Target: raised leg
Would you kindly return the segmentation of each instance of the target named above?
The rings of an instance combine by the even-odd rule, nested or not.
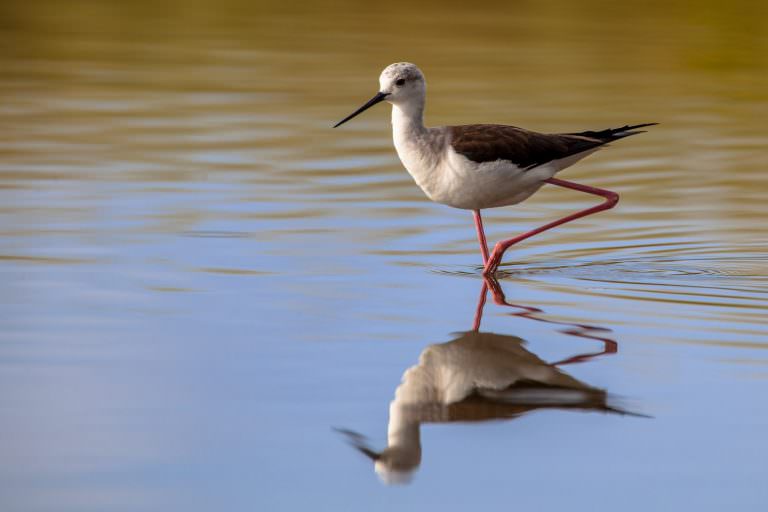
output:
[[[489,255],[486,238],[483,227],[482,219],[481,215],[480,210],[473,210],[475,225],[478,239],[480,246],[482,257],[484,267],[487,263]]]
[[[492,253],[485,263],[483,274],[487,276],[495,274],[506,250],[511,246],[519,242],[535,235],[571,221],[605,210],[613,208],[618,202],[619,196],[617,193],[607,190],[584,185],[555,178],[551,178],[544,181],[551,184],[599,196],[605,198],[604,202],[598,205],[592,207],[572,214],[510,239],[498,242],[495,246]]]

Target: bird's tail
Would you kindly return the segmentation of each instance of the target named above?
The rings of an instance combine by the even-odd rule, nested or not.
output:
[[[597,131],[588,131],[569,134],[570,135],[577,135],[597,139],[606,142],[617,140],[625,137],[645,132],[645,130],[639,130],[637,129],[656,125],[659,123],[642,123],[644,124],[628,125],[618,128],[613,128]]]

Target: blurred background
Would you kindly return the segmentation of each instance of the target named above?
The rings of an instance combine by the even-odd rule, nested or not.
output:
[[[484,4],[440,2],[92,1],[7,0],[0,7],[0,508],[7,511],[210,510],[459,509],[502,506],[577,510],[764,509],[768,378],[768,173],[765,166],[768,108],[768,3],[759,1],[699,2],[510,1]],[[525,340],[527,350],[549,363],[602,349],[601,340],[572,335],[576,324],[588,324],[617,345],[617,352],[566,367],[573,377],[620,398],[625,407],[654,418],[556,410],[532,411],[513,420],[444,423],[433,418],[421,428],[422,458],[409,486],[387,487],[376,478],[371,461],[348,446],[333,426],[361,432],[378,451],[386,446],[390,403],[404,373],[430,344],[446,343],[472,327],[482,282],[471,214],[429,203],[405,172],[392,149],[388,106],[381,105],[335,131],[329,127],[376,93],[380,70],[396,60],[418,63],[428,81],[427,125],[497,122],[542,131],[570,132],[659,121],[648,133],[613,144],[565,173],[562,177],[620,192],[620,207],[543,235],[508,252],[502,287],[509,302],[541,310],[534,318],[488,301],[480,330]],[[491,241],[510,236],[591,204],[592,198],[548,187],[523,205],[487,212],[486,228]]]

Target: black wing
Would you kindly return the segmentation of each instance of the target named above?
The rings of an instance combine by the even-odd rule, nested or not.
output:
[[[492,162],[500,159],[509,161],[526,170],[542,165],[548,162],[577,154],[598,147],[615,140],[642,132],[633,130],[656,123],[651,123],[604,130],[562,134],[543,134],[512,126],[487,124],[455,126],[451,127],[451,145],[456,152],[475,162]]]

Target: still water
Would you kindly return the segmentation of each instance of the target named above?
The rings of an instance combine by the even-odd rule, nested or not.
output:
[[[515,508],[537,510],[761,510],[768,504],[766,431],[768,424],[768,173],[764,162],[768,136],[768,4],[763,2],[619,3],[553,1],[485,6],[416,3],[152,2],[32,1],[3,3],[0,31],[0,506],[4,511],[169,510],[451,510]],[[375,93],[380,68],[400,59],[418,63],[429,80],[428,124],[499,122],[545,131],[576,131],[652,121],[662,123],[645,134],[621,141],[563,173],[569,179],[615,190],[623,196],[618,208],[537,237],[507,252],[504,278],[484,289],[470,213],[427,202],[402,168],[390,144],[388,109],[381,105],[338,130],[329,127]],[[593,203],[590,197],[547,186],[525,205],[487,212],[486,227],[492,241],[518,233]]]

